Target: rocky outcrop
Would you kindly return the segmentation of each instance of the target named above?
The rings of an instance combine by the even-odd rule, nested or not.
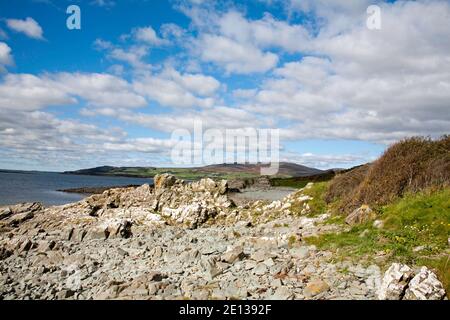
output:
[[[35,214],[42,211],[45,207],[40,203],[23,203],[16,205],[12,206],[0,207],[0,229],[3,227],[16,227],[22,223],[28,220],[33,218]]]
[[[413,270],[405,264],[394,263],[386,272],[383,278],[382,283],[378,291],[378,298],[381,300],[442,300],[445,296],[445,291],[441,282],[438,280],[436,275],[426,267],[423,267],[415,274]]]
[[[445,290],[443,287],[442,283],[438,280],[436,275],[426,267],[422,267],[420,270],[409,283],[404,296],[404,300],[442,300],[445,295]]]
[[[154,214],[160,215],[169,223],[182,225],[191,228],[196,228],[210,219],[234,206],[233,202],[227,197],[227,181],[216,182],[211,179],[205,179],[188,184],[167,173],[154,177],[155,185],[154,189],[147,184],[137,188],[130,188],[110,189],[99,195],[93,195],[78,204],[83,213],[101,220],[105,217],[125,217],[127,212],[131,215],[127,218],[144,223],[155,221]]]

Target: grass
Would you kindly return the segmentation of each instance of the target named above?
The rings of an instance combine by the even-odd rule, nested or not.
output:
[[[313,198],[312,200],[308,201],[310,208],[310,213],[307,215],[315,216],[326,212],[328,207],[324,199],[324,195],[326,190],[328,186],[328,182],[320,182],[318,183],[314,183],[311,188],[303,190],[303,193]]]
[[[352,227],[349,231],[338,233],[331,233],[306,239],[306,241],[320,248],[335,251],[340,257],[348,257],[369,262],[382,252],[386,256],[385,264],[394,261],[414,265],[425,265],[435,270],[446,287],[447,292],[450,292],[450,269],[448,239],[450,235],[450,187],[441,190],[427,191],[415,194],[408,194],[388,205],[376,208],[385,224],[382,229],[374,228],[370,222]],[[414,251],[419,247],[423,248],[419,251]],[[336,222],[343,222],[336,217]],[[364,232],[364,236],[360,235]]]

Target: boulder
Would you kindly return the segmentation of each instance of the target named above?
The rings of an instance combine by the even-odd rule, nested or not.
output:
[[[366,205],[362,205],[362,206],[354,210],[351,214],[346,217],[345,222],[350,225],[354,225],[361,224],[374,219],[376,218],[376,214],[375,213],[370,207]]]
[[[409,283],[408,288],[407,287],[403,300],[442,300],[445,296],[445,290],[442,284],[434,273],[424,266],[420,270]]]
[[[390,266],[390,267],[385,273],[380,287],[377,293],[380,300],[398,300],[402,299],[409,282],[413,275],[412,269],[406,265],[395,263]]]
[[[242,260],[245,256],[242,246],[236,246],[231,248],[222,255],[221,260],[227,263],[231,264],[238,260]]]

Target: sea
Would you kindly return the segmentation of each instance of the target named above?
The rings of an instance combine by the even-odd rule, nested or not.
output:
[[[148,178],[114,177],[102,176],[76,175],[48,172],[28,172],[6,171],[0,170],[0,205],[11,205],[24,202],[41,202],[46,206],[61,205],[78,201],[86,197],[86,194],[65,193],[57,190],[62,190],[85,187],[103,187],[116,186],[139,185],[147,183],[152,184],[154,179]]]

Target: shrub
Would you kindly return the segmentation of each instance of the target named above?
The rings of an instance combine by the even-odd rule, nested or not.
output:
[[[364,179],[371,165],[367,164],[365,165],[359,166],[346,171],[339,174],[330,182],[325,196],[325,202],[330,203],[342,198],[347,195],[354,191]]]
[[[408,192],[415,193],[427,189],[439,189],[450,185],[450,136],[446,135],[436,141],[429,138],[415,137],[403,140],[393,145],[386,150],[384,154],[369,167],[352,170],[336,178],[331,182],[327,197],[328,202],[341,196],[339,208],[347,213],[363,204],[367,204],[376,206],[388,204]]]

